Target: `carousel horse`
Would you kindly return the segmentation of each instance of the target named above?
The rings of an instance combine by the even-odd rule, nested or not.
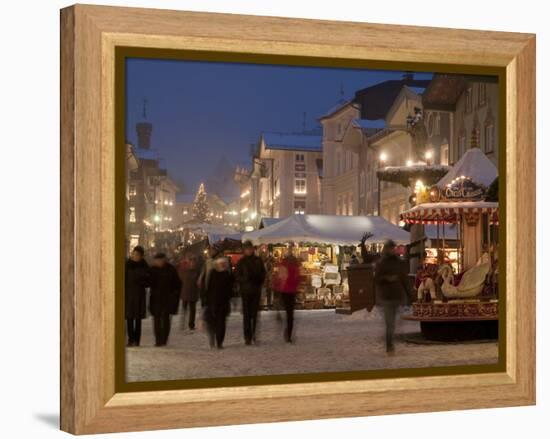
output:
[[[486,262],[483,257],[482,257],[478,264],[466,271],[462,276],[458,285],[453,285],[453,281],[454,277],[452,268],[448,265],[444,265],[439,268],[438,273],[443,279],[443,283],[441,287],[441,291],[446,298],[457,299],[471,298],[480,294],[484,287],[486,277],[490,270],[491,266],[490,262]]]
[[[421,280],[417,288],[417,298],[419,302],[424,301],[426,292],[429,293],[430,300],[436,299],[437,293],[437,266],[433,264],[428,264],[422,266],[417,276],[421,279]]]
[[[427,290],[429,293],[431,301],[432,300],[436,299],[436,286],[434,280],[430,277],[426,277],[428,278],[423,279],[419,285],[417,289],[417,297],[418,301],[423,301],[424,297],[424,294]]]

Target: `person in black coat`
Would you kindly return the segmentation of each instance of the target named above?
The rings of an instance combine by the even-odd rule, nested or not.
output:
[[[228,260],[224,257],[214,260],[214,268],[210,274],[208,285],[204,298],[203,306],[205,306],[204,317],[206,324],[211,348],[217,346],[218,349],[222,349],[226,330],[226,321],[227,317],[230,312],[230,301],[232,296],[233,282],[233,276],[228,269]]]
[[[386,350],[389,354],[395,351],[393,338],[394,338],[396,314],[400,306],[406,304],[410,286],[407,274],[408,271],[406,262],[402,260],[396,252],[396,243],[389,239],[384,245],[381,258],[376,264],[374,276],[376,296],[376,303],[382,306],[384,312],[384,316],[386,329]]]
[[[243,327],[245,342],[248,345],[256,341],[255,333],[256,333],[257,320],[262,288],[266,274],[265,266],[261,258],[255,255],[255,249],[251,241],[246,241],[243,245],[244,256],[239,261],[236,266],[235,274],[236,280],[239,286],[239,291],[242,299]]]
[[[179,302],[181,283],[176,268],[168,262],[165,253],[157,253],[154,257],[153,266],[150,270],[151,293],[150,300],[150,310],[154,320],[155,346],[162,346],[166,345],[170,331],[170,316],[177,313]]]
[[[127,325],[128,346],[139,346],[141,334],[141,320],[146,317],[146,289],[149,285],[149,268],[147,263],[144,258],[144,249],[140,246],[136,246],[133,250],[130,257],[126,262],[125,269],[125,317]]]

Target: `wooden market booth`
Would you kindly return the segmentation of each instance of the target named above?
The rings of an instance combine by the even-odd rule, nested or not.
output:
[[[242,241],[250,240],[256,245],[270,246],[272,253],[282,255],[283,251],[292,243],[294,254],[302,261],[301,274],[302,280],[299,289],[296,306],[308,309],[331,307],[341,307],[349,303],[349,292],[347,282],[347,275],[342,269],[339,258],[343,248],[351,247],[356,249],[365,233],[370,232],[366,245],[380,245],[390,238],[398,244],[405,245],[411,240],[408,232],[378,216],[307,215],[293,215],[275,222],[261,229],[243,234]]]

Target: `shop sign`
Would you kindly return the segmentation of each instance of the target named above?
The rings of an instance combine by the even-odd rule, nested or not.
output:
[[[484,197],[486,190],[484,186],[475,182],[469,177],[462,176],[455,179],[444,188],[440,190],[439,197],[448,200],[480,200]],[[435,194],[433,198],[437,196]]]

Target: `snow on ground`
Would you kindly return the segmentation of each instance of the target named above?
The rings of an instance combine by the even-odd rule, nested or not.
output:
[[[247,346],[243,343],[241,313],[233,312],[229,318],[224,350],[210,349],[202,322],[198,321],[198,329],[191,331],[180,327],[180,316],[173,316],[171,336],[167,347],[154,347],[154,337],[152,331],[152,319],[144,319],[141,347],[127,348],[127,378],[129,382],[199,378],[225,377],[364,370],[480,364],[492,364],[498,361],[498,346],[496,342],[487,342],[456,344],[419,344],[406,342],[406,334],[417,334],[420,330],[417,322],[398,320],[396,350],[395,356],[386,356],[383,337],[384,333],[383,319],[376,309],[371,313],[359,311],[350,316],[337,314],[332,310],[312,310],[296,311],[295,343],[289,344],[283,342],[283,322],[276,319],[276,311],[265,311],[260,313],[260,325],[257,345]]]

